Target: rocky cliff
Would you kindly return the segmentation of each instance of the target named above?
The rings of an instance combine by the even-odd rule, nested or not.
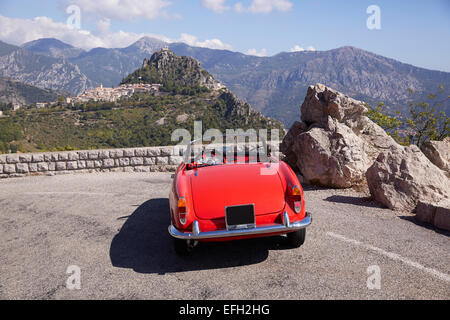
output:
[[[142,67],[134,72],[123,80],[122,83],[158,83],[169,84],[185,88],[188,87],[204,87],[214,91],[224,87],[219,81],[215,80],[213,76],[203,69],[200,63],[196,60],[192,58],[183,56],[178,56],[168,49],[164,49],[153,54],[150,59],[145,58]]]
[[[70,63],[66,60],[62,58],[56,58],[31,52],[22,48],[5,44],[6,43],[0,42],[0,76],[12,78],[21,82],[42,88],[65,91],[73,94],[77,94],[92,86],[92,82],[80,70],[76,65]]]

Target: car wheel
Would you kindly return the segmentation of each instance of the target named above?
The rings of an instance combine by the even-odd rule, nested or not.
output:
[[[173,238],[173,241],[174,249],[177,255],[183,256],[187,256],[188,255],[193,251],[194,247],[186,240],[184,240]]]
[[[306,233],[306,229],[302,229],[295,231],[296,232],[288,233],[287,236],[288,244],[292,247],[297,248],[301,246],[302,246],[305,241]]]

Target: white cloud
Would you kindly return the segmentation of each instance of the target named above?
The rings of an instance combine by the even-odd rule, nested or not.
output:
[[[201,3],[203,6],[213,11],[218,13],[222,13],[230,9],[229,8],[229,7],[224,5],[226,0],[202,0]]]
[[[232,49],[231,45],[224,43],[218,39],[208,39],[203,41],[199,40],[195,36],[187,34],[182,34],[180,39],[171,39],[162,35],[146,33],[137,33],[121,31],[115,32],[110,32],[110,20],[105,18],[101,20],[97,23],[97,30],[94,32],[69,28],[65,23],[57,22],[47,17],[38,17],[31,19],[20,19],[4,17],[0,15],[0,40],[17,45],[42,38],[55,38],[79,48],[87,49],[91,49],[95,47],[118,48],[125,47],[146,36],[158,39],[169,43],[178,42],[183,42],[193,46],[205,47],[215,49]]]
[[[259,57],[263,57],[267,56],[267,49],[264,48],[259,51],[256,50],[258,49],[250,49],[247,51],[247,55],[257,56]]]
[[[247,8],[242,2],[237,2],[234,6],[234,11],[239,13],[248,12],[257,14],[262,13],[266,14],[275,11],[279,11],[284,12],[292,10],[293,5],[292,1],[288,0],[251,0],[251,2]],[[202,5],[207,8],[213,11],[218,13],[222,13],[230,9],[230,7],[226,5],[227,0],[202,0]]]
[[[308,46],[306,49],[302,47],[299,45],[295,45],[291,50],[290,48],[290,52],[294,52],[311,51],[315,51],[315,48],[312,46]]]
[[[169,17],[169,16],[164,9],[171,5],[171,3],[165,0],[93,0],[70,0],[70,3],[79,6],[82,13],[92,14],[101,17],[110,19],[125,20],[147,19],[152,20],[162,16],[163,17]]]
[[[239,2],[235,4],[234,9],[236,12],[241,13],[245,11],[246,10],[244,6],[241,2]]]
[[[203,41],[199,41],[195,36],[189,34],[183,33],[178,41],[183,42],[191,46],[203,47],[205,48],[218,49],[231,50],[232,46],[228,44],[222,42],[221,40],[217,39],[212,39]]]
[[[291,50],[290,48],[290,52],[301,52],[306,50],[302,47],[298,45],[295,45]]]
[[[235,12],[241,13],[246,11],[257,14],[261,13],[266,14],[275,11],[286,12],[291,10],[293,6],[292,2],[288,0],[253,0],[248,8],[245,8],[243,4],[239,1],[235,6]]]

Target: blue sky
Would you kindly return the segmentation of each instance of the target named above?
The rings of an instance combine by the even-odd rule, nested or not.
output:
[[[183,41],[192,45],[229,49],[255,55],[273,55],[282,51],[299,50],[328,50],[346,45],[350,45],[421,67],[450,72],[450,0],[411,1],[399,0],[370,1],[362,0],[199,0],[70,0],[0,0],[0,40],[17,44],[43,37],[55,37],[66,42],[89,49],[96,46],[121,47],[128,45],[144,35],[155,36],[168,41]],[[369,30],[365,23],[370,16],[366,11],[370,5],[377,5],[380,9],[381,29]],[[80,29],[70,29],[65,25],[70,15],[65,11],[71,3],[80,7]]]

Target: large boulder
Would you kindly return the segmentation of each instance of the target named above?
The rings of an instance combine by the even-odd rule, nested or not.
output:
[[[450,178],[450,136],[443,141],[429,141],[422,144],[421,149],[422,151],[429,160],[438,167],[446,172]]]
[[[298,169],[307,182],[328,187],[341,188],[359,187],[366,184],[365,173],[368,167],[373,163],[380,152],[391,148],[400,147],[384,130],[373,122],[365,115],[367,110],[363,102],[351,98],[337,91],[320,84],[309,87],[305,100],[301,107],[302,122],[295,122],[291,128],[280,146],[281,150],[286,156],[286,160],[294,169]]]
[[[446,199],[450,198],[450,181],[446,176],[443,171],[431,163],[418,147],[413,146],[394,148],[380,153],[373,165],[367,170],[366,177],[369,189],[373,198],[391,209],[396,210],[412,212],[420,202],[430,204],[434,204]]]

